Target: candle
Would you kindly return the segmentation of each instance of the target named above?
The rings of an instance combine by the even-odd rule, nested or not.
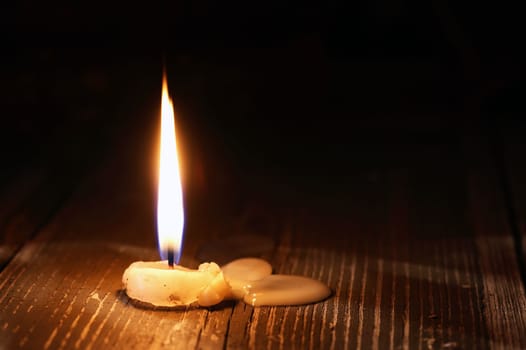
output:
[[[225,280],[222,271],[216,263],[202,263],[196,271],[177,265],[170,267],[167,260],[152,262],[134,262],[124,271],[123,280],[127,293],[130,298],[155,306],[170,307],[184,306],[195,304],[202,306],[209,306],[217,304],[231,294],[231,288]]]
[[[124,288],[131,299],[149,305],[163,307],[177,307],[195,305],[207,307],[217,304],[226,299],[241,299],[245,302],[254,306],[269,305],[293,305],[310,303],[326,299],[331,293],[330,288],[318,281],[306,277],[282,275],[272,275],[272,266],[264,260],[256,258],[245,258],[232,261],[221,268],[214,262],[203,263],[195,270],[178,265],[182,244],[184,220],[183,195],[178,161],[173,104],[168,94],[167,77],[163,75],[161,106],[161,133],[157,219],[157,229],[161,261],[145,262],[141,261],[132,263],[125,271],[122,278]]]

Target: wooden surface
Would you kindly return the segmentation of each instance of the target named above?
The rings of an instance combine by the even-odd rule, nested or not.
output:
[[[490,133],[443,128],[419,129],[405,136],[425,140],[418,148],[402,137],[384,140],[381,133],[348,151],[340,160],[351,164],[346,173],[333,177],[319,175],[297,179],[256,176],[223,183],[223,187],[210,189],[218,180],[212,177],[205,186],[197,180],[193,168],[187,171],[188,224],[182,264],[194,267],[204,258],[224,260],[246,254],[263,256],[273,264],[275,272],[309,276],[327,283],[335,293],[327,300],[313,305],[286,307],[252,307],[232,300],[212,308],[181,311],[146,310],[132,306],[121,288],[121,274],[132,261],[157,259],[155,236],[152,156],[155,150],[155,122],[115,132],[110,154],[90,153],[97,160],[76,168],[64,181],[43,170],[5,179],[0,194],[1,249],[0,298],[0,349],[99,349],[103,348],[300,349],[526,349],[526,301],[520,263],[521,248],[516,246],[515,228],[524,233],[524,192],[520,154],[495,152]],[[220,245],[238,238],[227,253],[215,255],[209,245]],[[255,237],[266,244],[242,246]],[[514,194],[512,206],[506,190]]]

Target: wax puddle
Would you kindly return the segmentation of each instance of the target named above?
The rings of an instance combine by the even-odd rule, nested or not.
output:
[[[264,306],[297,305],[308,304],[318,302],[323,300],[330,296],[331,290],[328,286],[317,280],[308,277],[293,275],[282,275],[280,274],[272,275],[272,267],[268,262],[262,259],[254,258],[243,258],[232,261],[221,268],[225,278],[232,288],[232,296],[236,299],[240,299],[253,306]]]

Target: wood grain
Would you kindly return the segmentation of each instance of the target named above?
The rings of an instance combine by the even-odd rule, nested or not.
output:
[[[457,139],[441,137],[418,150],[389,145],[375,154],[379,162],[356,158],[351,153],[346,161],[356,161],[356,170],[344,175],[340,192],[324,195],[294,192],[283,193],[280,203],[272,202],[266,220],[280,223],[264,234],[275,241],[274,250],[266,255],[277,272],[304,275],[322,280],[333,289],[333,295],[322,303],[300,306],[254,308],[239,302],[228,301],[211,308],[180,311],[149,310],[133,306],[121,290],[121,274],[128,264],[136,260],[157,259],[154,232],[153,193],[148,166],[144,166],[149,140],[136,138],[133,145],[119,144],[113,156],[99,166],[33,239],[27,242],[0,273],[0,344],[6,348],[81,349],[117,348],[286,349],[436,349],[444,348],[501,349],[526,348],[525,297],[498,179],[485,154],[473,154],[477,148],[464,147]],[[201,245],[213,238],[231,234],[230,228],[245,222],[238,217],[225,217],[206,206],[197,203],[191,213],[182,263],[192,267],[198,263],[195,255]]]

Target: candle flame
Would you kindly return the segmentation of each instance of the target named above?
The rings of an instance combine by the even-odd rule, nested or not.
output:
[[[184,225],[184,219],[183,196],[177,151],[173,104],[171,99],[168,94],[168,89],[166,75],[163,73],[161,107],[161,124],[159,169],[157,215],[157,227],[159,247],[159,251],[162,259],[168,259],[169,252],[173,252],[175,262],[178,263],[180,258]]]

